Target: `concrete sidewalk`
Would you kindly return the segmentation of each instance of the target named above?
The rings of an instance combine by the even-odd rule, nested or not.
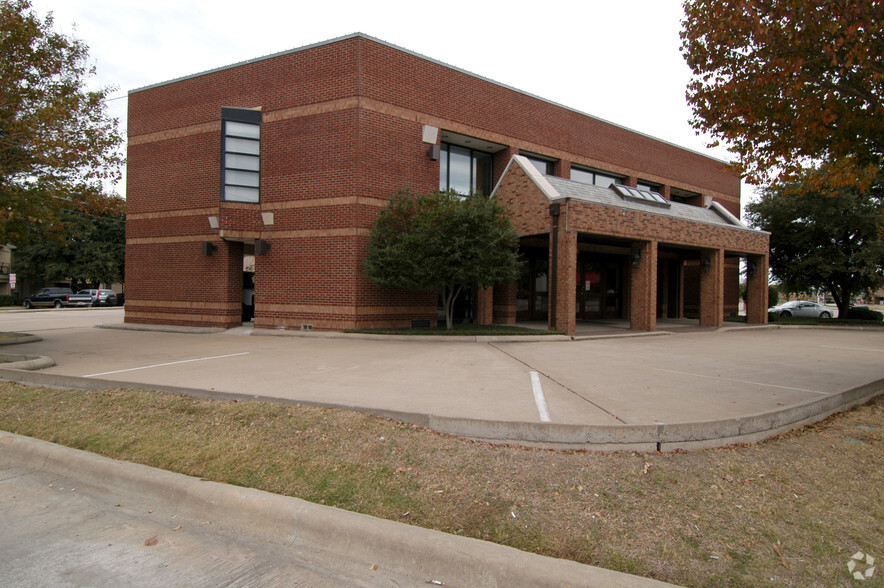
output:
[[[572,562],[521,552],[513,548],[383,520],[255,490],[221,484],[107,458],[0,431],[0,574],[4,586],[63,585],[116,586],[281,586],[304,585],[343,586],[549,586],[650,587],[668,584]]]

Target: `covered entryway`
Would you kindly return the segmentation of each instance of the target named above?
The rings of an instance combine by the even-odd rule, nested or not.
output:
[[[522,157],[514,156],[492,195],[511,210],[515,228],[524,235],[521,243],[527,262],[515,294],[509,301],[493,295],[494,316],[531,320],[546,318],[549,328],[575,334],[577,321],[627,319],[632,330],[656,330],[657,320],[694,317],[700,326],[720,326],[725,318],[725,288],[734,299],[739,268],[737,259],[744,256],[755,270],[748,278],[749,297],[746,320],[751,323],[766,323],[769,234],[750,229],[715,201],[706,207],[668,201],[655,192],[616,185],[606,188],[544,175]],[[516,312],[508,312],[507,305],[516,306]]]

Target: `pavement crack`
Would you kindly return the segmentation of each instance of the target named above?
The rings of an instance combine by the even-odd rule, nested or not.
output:
[[[595,402],[583,396],[579,393],[542,370],[526,362],[520,358],[502,349],[492,342],[487,344],[503,354],[529,368],[529,370],[537,372],[575,396],[581,400],[591,405],[607,414],[619,422],[626,424],[630,424],[609,410]]]

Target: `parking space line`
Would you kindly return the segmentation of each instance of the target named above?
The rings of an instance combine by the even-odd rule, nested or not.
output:
[[[882,349],[864,348],[849,347],[828,345],[820,345],[821,347],[835,349],[851,350],[862,351],[867,351],[880,353],[884,352]]]
[[[535,371],[531,371],[530,374],[532,385],[532,389],[540,420],[543,422],[551,422],[551,420],[545,398],[542,389],[539,373]]]
[[[239,353],[219,356],[215,356],[192,359],[138,367],[92,374],[82,376],[88,378],[121,373],[174,365],[210,360],[247,355],[250,353],[248,352]]]
[[[832,393],[828,392],[779,385],[769,384],[751,381],[727,378],[723,378],[719,376],[710,376],[702,374],[670,370],[659,368],[654,368],[659,371],[702,378],[745,384],[767,387],[779,388],[784,389],[825,395],[829,395]]]

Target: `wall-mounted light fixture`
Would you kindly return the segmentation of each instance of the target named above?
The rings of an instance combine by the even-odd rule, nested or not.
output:
[[[426,153],[428,158],[434,161],[439,160],[440,156],[440,146],[437,144],[439,129],[433,126],[424,124],[422,128],[422,142],[430,145]]]
[[[757,263],[754,261],[748,261],[747,266],[747,276],[750,278],[754,277],[755,274],[757,270]]]
[[[255,240],[255,255],[264,255],[270,250],[271,246],[269,242],[259,239]]]
[[[219,227],[219,217],[217,216],[208,216],[208,220],[209,224],[212,229],[218,229]]]
[[[632,259],[632,268],[638,268],[642,257],[642,253],[640,249],[633,250]]]
[[[439,128],[429,125],[423,125],[422,130],[422,141],[425,143],[435,145],[437,142]]]
[[[207,256],[212,256],[213,253],[218,250],[218,246],[210,242],[202,242],[202,255]]]
[[[266,226],[270,226],[274,224],[274,212],[262,212],[261,215],[263,224]]]
[[[711,265],[711,258],[710,256],[706,256],[703,260],[702,265],[704,273],[709,273]]]

